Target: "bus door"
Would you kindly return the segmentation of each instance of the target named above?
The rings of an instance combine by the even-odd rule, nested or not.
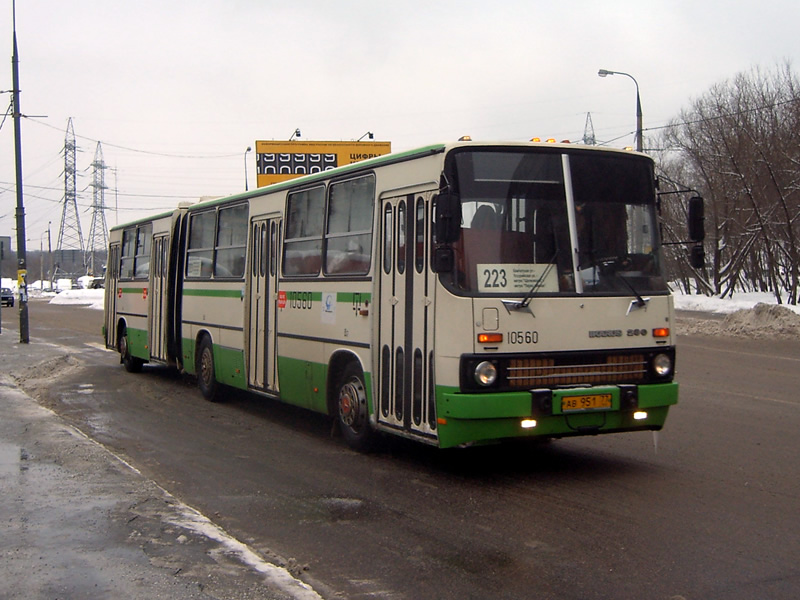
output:
[[[281,232],[281,221],[279,217],[253,219],[250,229],[248,281],[248,324],[245,328],[247,335],[247,345],[248,385],[252,388],[260,390],[274,392],[278,391],[275,344],[275,303],[278,251]]]
[[[170,244],[170,236],[166,234],[154,236],[151,252],[150,287],[148,292],[149,310],[149,329],[148,336],[151,358],[160,361],[166,362],[168,358],[167,353],[167,332],[166,327],[169,321],[167,317],[169,288],[168,283],[168,260]]]
[[[378,420],[381,424],[432,439],[436,438],[436,420],[434,394],[433,363],[434,276],[430,269],[431,192],[382,199],[381,215],[380,302],[380,325],[378,335],[378,387]]]
[[[117,340],[117,334],[116,327],[117,323],[116,304],[119,291],[119,277],[120,243],[110,245],[107,260],[105,288],[105,327],[106,337],[105,342],[107,348],[116,348]]]

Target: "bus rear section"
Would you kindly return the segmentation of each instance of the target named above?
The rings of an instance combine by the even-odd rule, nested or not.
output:
[[[176,365],[176,295],[179,285],[175,265],[180,257],[178,224],[181,210],[114,228],[110,231],[108,263],[106,271],[104,333],[106,346],[118,351],[127,370],[137,373],[146,362]]]

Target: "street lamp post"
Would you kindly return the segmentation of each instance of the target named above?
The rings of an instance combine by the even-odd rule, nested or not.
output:
[[[639,89],[637,80],[631,75],[627,73],[602,69],[598,70],[598,76],[603,77],[617,74],[625,76],[633,80],[636,87],[636,111],[637,121],[635,138],[636,150],[642,153],[643,149],[643,135],[642,112]]]
[[[50,282],[49,291],[53,292],[53,265],[52,258],[51,235],[51,221],[48,221],[47,238],[48,236],[48,271]]]
[[[248,191],[247,165],[247,154],[253,149],[249,146],[248,145],[244,154],[244,163],[245,185],[245,190]]]

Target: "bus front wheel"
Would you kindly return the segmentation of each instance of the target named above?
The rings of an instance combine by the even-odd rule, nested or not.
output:
[[[218,400],[218,385],[216,379],[212,341],[205,335],[198,346],[197,363],[196,367],[198,386],[203,396],[208,400],[213,402]]]
[[[356,450],[364,452],[371,450],[374,446],[375,434],[370,425],[369,421],[366,389],[363,380],[363,373],[356,363],[350,363],[343,371],[337,387],[336,412],[340,430],[349,446]]]

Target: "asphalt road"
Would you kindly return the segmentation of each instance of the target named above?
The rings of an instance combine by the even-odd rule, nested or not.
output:
[[[251,395],[234,393],[222,405],[204,402],[192,381],[163,368],[146,367],[140,375],[125,372],[114,353],[100,350],[101,311],[31,301],[31,335],[69,346],[97,345],[97,350],[80,353],[82,366],[65,370],[56,385],[34,391],[43,403],[138,468],[143,474],[264,555],[281,557],[324,598],[454,599],[589,598],[715,599],[800,598],[800,399],[800,341],[753,340],[723,337],[686,336],[679,339],[678,368],[681,396],[663,431],[557,441],[546,445],[525,444],[441,451],[393,439],[379,454],[362,455],[349,450],[323,417]]]

